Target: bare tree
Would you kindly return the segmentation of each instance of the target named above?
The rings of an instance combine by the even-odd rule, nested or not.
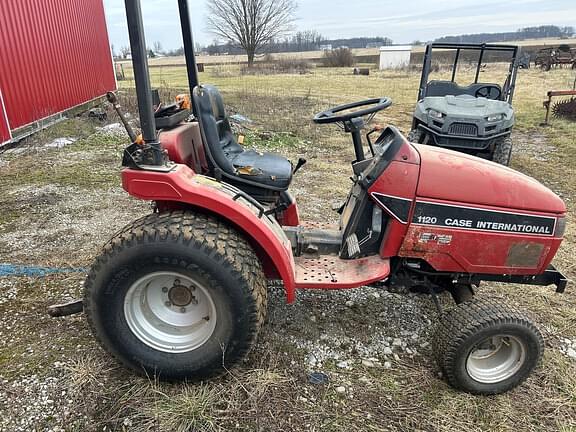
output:
[[[263,47],[290,29],[293,20],[293,16],[297,6],[295,0],[208,0],[208,7],[209,13],[207,20],[209,30],[217,36],[240,46],[246,51],[249,67],[253,65],[255,54]]]

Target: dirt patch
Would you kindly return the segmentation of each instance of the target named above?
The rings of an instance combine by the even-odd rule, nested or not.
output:
[[[146,203],[131,199],[121,188],[101,190],[85,190],[77,188],[48,185],[18,188],[11,193],[15,207],[21,212],[21,216],[6,227],[7,232],[0,236],[0,261],[16,263],[40,263],[47,265],[76,267],[88,265],[99,249],[111,235],[139,215],[145,215],[150,209]]]
[[[525,156],[540,162],[546,162],[550,160],[550,156],[557,153],[557,148],[549,143],[547,138],[543,133],[536,131],[530,132],[514,132],[513,137],[513,148],[512,157],[519,155]]]

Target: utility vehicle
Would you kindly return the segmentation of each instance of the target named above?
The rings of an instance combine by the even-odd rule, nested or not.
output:
[[[462,390],[482,394],[503,392],[521,383],[538,364],[544,347],[541,334],[527,317],[500,303],[474,297],[474,288],[484,281],[552,285],[564,292],[567,280],[550,264],[564,235],[566,208],[561,198],[530,177],[484,160],[432,146],[412,144],[394,127],[383,129],[376,140],[363,143],[364,118],[389,107],[392,100],[383,97],[341,105],[314,115],[317,124],[340,124],[351,137],[355,156],[351,165],[352,185],[337,227],[322,230],[300,220],[296,201],[288,190],[296,169],[282,156],[243,149],[233,134],[220,93],[214,86],[199,84],[187,0],[178,0],[191,96],[191,120],[186,101],[176,108],[153,110],[140,5],[139,0],[125,0],[142,131],[142,140],[133,136],[123,158],[122,185],[131,196],[154,203],[154,212],[126,226],[109,241],[93,264],[86,281],[83,301],[50,309],[55,316],[83,308],[95,336],[104,348],[130,369],[166,380],[198,380],[221,374],[239,362],[251,348],[266,317],[268,280],[281,280],[288,302],[293,303],[300,289],[348,289],[369,285],[402,287],[427,292],[436,300],[440,292],[449,291],[458,305],[438,316],[434,353],[449,383]]]
[[[448,148],[485,158],[509,166],[512,149],[511,133],[515,122],[514,111],[512,106],[518,65],[518,50],[516,46],[486,44],[457,44],[433,43],[426,46],[416,108],[413,117],[412,129],[408,137],[410,141]],[[510,62],[504,85],[488,82],[480,82],[480,74],[489,55],[494,60]],[[451,80],[429,80],[436,56],[442,57],[451,56],[453,51],[453,58]],[[475,67],[474,82],[462,86],[457,83],[457,72],[473,60]]]

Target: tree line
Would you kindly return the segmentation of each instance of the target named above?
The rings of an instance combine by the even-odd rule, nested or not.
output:
[[[260,48],[259,53],[266,53],[295,52],[315,51],[326,47],[337,48],[341,47],[356,48],[376,47],[394,44],[393,40],[387,37],[360,37],[344,39],[329,39],[314,30],[300,31],[291,36],[286,37],[274,40]],[[210,55],[235,54],[245,54],[244,50],[240,45],[232,43],[219,43],[215,42],[207,46],[196,47],[198,52],[205,52]],[[175,50],[174,55],[178,55],[179,50]]]
[[[564,39],[574,36],[576,30],[571,26],[562,27],[551,25],[545,25],[543,26],[522,28],[512,32],[488,33],[468,34],[442,37],[434,40],[435,42],[448,43],[481,43],[502,42],[529,39],[554,38]]]

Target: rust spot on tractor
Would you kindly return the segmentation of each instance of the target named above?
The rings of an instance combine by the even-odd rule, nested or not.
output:
[[[544,248],[543,244],[532,242],[520,242],[514,244],[510,247],[506,261],[506,266],[513,267],[534,268],[538,266]]]

